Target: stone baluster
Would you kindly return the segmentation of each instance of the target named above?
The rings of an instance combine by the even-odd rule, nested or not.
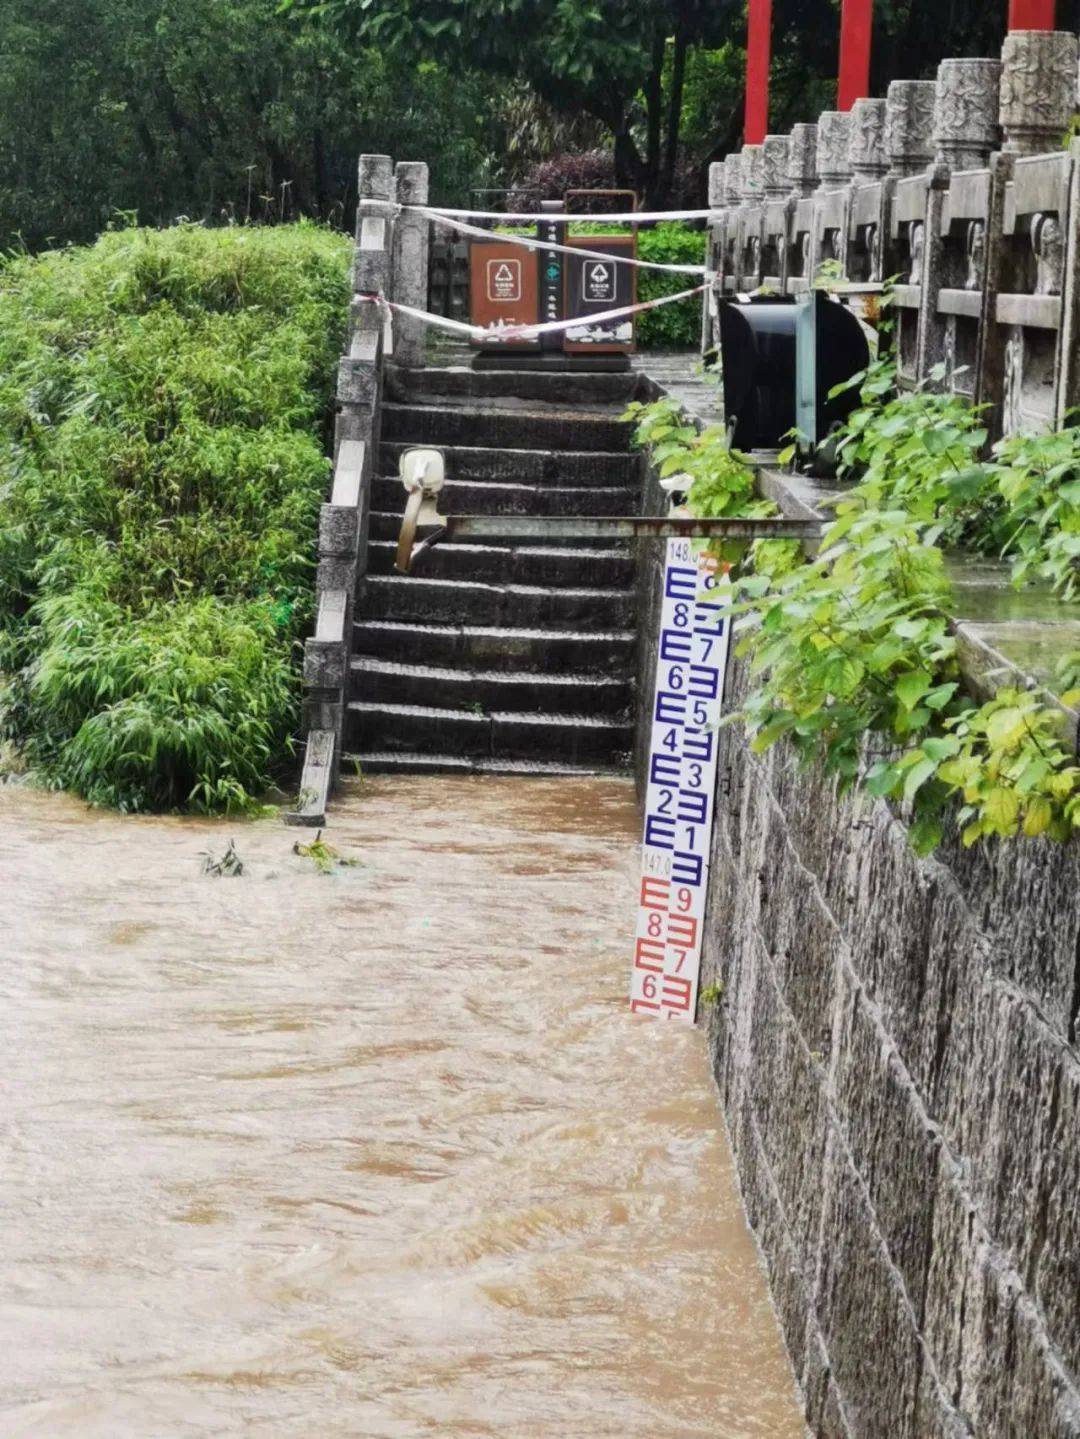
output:
[[[888,169],[885,141],[887,101],[879,99],[863,98],[857,100],[851,112],[850,136],[848,158],[852,174],[852,183],[857,185],[872,183],[884,177]]]
[[[763,227],[763,252],[761,282],[771,276],[779,280],[781,288],[785,285],[792,218],[794,207],[788,175],[791,140],[787,135],[772,134],[766,136],[763,145],[762,173],[766,206]]]
[[[955,257],[952,276],[945,279],[944,207],[954,172],[986,169],[999,138],[997,123],[1001,62],[979,58],[945,60],[939,67],[934,105],[933,132],[934,163],[931,168],[925,229],[924,275],[920,327],[920,372],[926,374],[943,362],[946,370],[945,385],[953,385],[958,325],[972,322],[938,312],[942,285],[958,286]],[[963,279],[965,288],[983,290],[985,276],[986,214],[968,221],[964,243],[969,265]],[[971,393],[979,395],[981,385],[976,338],[976,363],[971,366],[967,381]],[[956,216],[953,217],[953,245],[958,244]]]
[[[887,91],[886,145],[889,173],[898,178],[914,175],[926,170],[934,158],[934,118],[937,87],[935,81],[893,81]]]
[[[719,287],[721,295],[731,288],[730,281],[737,289],[739,283],[737,277],[739,267],[738,250],[739,207],[742,201],[742,155],[733,151],[724,158],[724,206],[721,242],[720,275]]]
[[[764,194],[767,199],[783,199],[788,195],[791,188],[789,178],[789,164],[791,144],[789,137],[782,135],[767,135],[762,146],[762,171]]]
[[[813,194],[818,184],[817,154],[818,144],[818,128],[816,124],[798,123],[791,130],[788,158],[787,180],[791,189],[797,197],[807,197]]]
[[[741,288],[748,277],[755,288],[761,282],[760,266],[764,217],[764,150],[761,144],[743,145],[741,170],[743,207],[737,249],[737,287]]]
[[[946,59],[939,65],[934,117],[934,144],[937,163],[948,166],[952,172],[985,168],[1000,139],[998,119],[1000,102],[1001,62],[993,59]]]
[[[742,189],[742,156],[737,152],[732,152],[727,155],[723,163],[724,169],[724,196],[725,206],[729,208],[737,207],[741,203]]]
[[[818,125],[817,163],[819,183],[814,199],[811,243],[808,258],[808,278],[813,281],[825,261],[840,263],[840,273],[845,273],[848,238],[847,234],[850,205],[852,114],[827,110],[820,115]]]
[[[1000,120],[1004,133],[1004,152],[1015,155],[1048,153],[1060,148],[1076,103],[1078,48],[1077,35],[1062,31],[1018,31],[1008,33],[1003,47],[1000,93]]]
[[[835,111],[825,111],[820,115],[817,127],[817,150],[818,194],[823,194],[843,188],[851,178],[851,169],[849,157],[851,130],[851,113]]]
[[[741,156],[741,197],[744,202],[750,204],[755,203],[763,197],[764,190],[763,177],[763,148],[761,144],[743,145]]]
[[[405,208],[394,223],[392,264],[393,274],[393,298],[400,303],[424,310],[428,309],[428,267],[431,224],[427,217]],[[393,323],[395,361],[402,366],[422,367],[425,361],[426,347],[426,331],[423,323],[408,316],[395,314]],[[400,206],[426,206],[429,198],[429,174],[427,164],[422,162],[399,162],[395,168],[396,196]]]
[[[928,370],[926,343],[929,330],[926,320],[928,307],[933,305],[939,269],[941,204],[939,195],[935,209],[925,175],[934,158],[933,123],[936,86],[935,81],[893,81],[887,90],[886,145],[889,168],[888,222],[884,226],[881,274],[907,272],[908,283],[921,288],[919,309],[900,309],[897,318],[897,342],[903,374],[909,379],[924,378]]]
[[[861,97],[852,107],[849,161],[852,172],[845,243],[845,266],[848,279],[877,281],[881,278],[882,207],[888,162],[885,144],[886,100]]]

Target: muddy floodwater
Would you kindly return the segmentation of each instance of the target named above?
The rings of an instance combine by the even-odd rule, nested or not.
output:
[[[101,1439],[215,1436],[610,1439],[792,1439],[803,1432],[778,1331],[738,1199],[700,1034],[630,1017],[625,1000],[638,825],[630,788],[620,781],[367,780],[338,805],[327,838],[357,864],[325,873],[291,851],[298,835],[275,819],[232,823],[120,817],[22,788],[0,788],[0,1434]],[[246,869],[242,877],[204,877],[199,852],[222,853],[231,838]]]

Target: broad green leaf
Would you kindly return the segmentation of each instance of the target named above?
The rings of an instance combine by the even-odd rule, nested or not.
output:
[[[905,776],[903,792],[906,799],[912,799],[919,789],[936,772],[937,764],[933,759],[926,758],[919,761],[908,770]]]
[[[999,786],[991,790],[983,804],[983,817],[998,833],[1006,834],[1016,822],[1020,807],[1019,797],[1014,790]]]
[[[1028,803],[1024,814],[1023,825],[1023,833],[1029,837],[1033,837],[1043,833],[1049,826],[1053,818],[1053,809],[1049,800],[1043,796],[1035,796]]]
[[[922,670],[907,671],[898,677],[895,683],[895,692],[906,709],[911,709],[927,694],[932,684],[931,676]]]
[[[940,737],[929,737],[923,740],[920,747],[926,756],[937,763],[957,755],[960,748],[960,741],[954,734]]]

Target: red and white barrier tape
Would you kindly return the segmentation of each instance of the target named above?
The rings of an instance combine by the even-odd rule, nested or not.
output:
[[[613,223],[636,224],[670,221],[706,220],[715,215],[715,211],[707,209],[658,212],[636,212],[609,214],[577,215],[558,212],[535,212],[527,213],[491,212],[417,205],[403,205],[401,209],[417,211],[434,218],[447,217],[493,220],[505,223],[545,222],[572,223]]]
[[[583,246],[548,243],[533,237],[493,231],[468,224],[460,220],[436,213],[432,219],[464,234],[481,238],[490,242],[507,243],[518,245],[530,251],[550,251],[620,264],[627,264],[636,268],[697,276],[707,276],[712,273],[703,265],[686,265],[642,260],[634,256],[588,249]],[[513,223],[516,217],[506,216],[508,223]]]
[[[571,319],[545,322],[529,325],[507,325],[479,326],[437,315],[372,294],[359,294],[356,298],[365,302],[377,304],[386,311],[403,314],[429,326],[461,334],[483,341],[500,341],[523,340],[622,318],[694,297],[712,288],[710,283],[700,285],[687,290],[630,306],[584,315]]]

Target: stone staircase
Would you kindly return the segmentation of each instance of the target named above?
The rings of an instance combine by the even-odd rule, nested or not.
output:
[[[420,370],[389,369],[383,403],[379,474],[373,489],[366,585],[356,611],[343,771],[358,762],[363,772],[576,773],[624,769],[632,746],[632,680],[635,656],[635,567],[631,547],[625,540],[442,542],[420,555],[409,577],[392,570],[405,496],[397,474],[401,451],[416,445],[435,446],[446,454],[447,483],[438,503],[443,514],[613,515],[639,512],[641,461],[628,447],[630,427],[620,418],[639,381],[636,375],[501,370],[479,371],[460,365]]]

